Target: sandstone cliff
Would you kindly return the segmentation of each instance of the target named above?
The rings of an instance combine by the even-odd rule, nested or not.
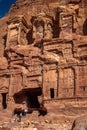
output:
[[[1,32],[0,39],[0,46],[1,50],[0,52],[0,56],[3,56],[4,52],[4,49],[3,49],[5,45],[6,39],[7,27],[7,23],[8,19],[14,16],[15,15],[25,14],[28,15],[28,20],[32,19],[31,18],[31,16],[35,15],[41,12],[41,11],[44,12],[45,12],[50,15],[54,17],[56,17],[55,15],[56,7],[63,5],[72,4],[80,4],[81,6],[80,15],[78,21],[79,19],[79,21],[78,25],[79,23],[79,28],[81,28],[80,26],[81,26],[80,24],[84,23],[85,25],[86,23],[86,18],[87,14],[86,7],[87,3],[86,0],[83,1],[79,0],[17,0],[11,7],[8,13],[1,19],[0,20],[0,28],[1,26],[0,31]],[[83,32],[80,32],[82,30],[80,29],[79,29],[79,33],[81,33]],[[81,20],[80,18],[81,16]]]
[[[77,108],[75,105],[75,101],[81,99],[84,101],[87,96],[87,11],[86,13],[87,1],[85,0],[17,0],[12,6],[6,16],[0,19],[0,30],[1,34],[0,39],[0,99],[1,107],[4,109],[9,109],[13,111],[17,106],[19,104],[26,102],[27,108],[29,110],[39,110],[40,114],[44,113],[47,114],[46,108],[44,106],[45,102],[50,113],[51,117],[48,114],[47,119],[54,117],[55,119],[55,113],[60,114],[63,112],[64,120],[66,115],[71,116],[72,119],[79,115],[79,113],[86,113],[85,111],[86,107],[82,101],[81,107],[77,101]],[[62,103],[59,103],[59,100],[64,102],[65,106],[62,106]],[[67,106],[67,100],[71,102]],[[79,109],[83,106],[82,110]],[[72,110],[74,107],[74,113]],[[54,107],[56,108],[54,112]],[[78,107],[78,114],[77,112]]]

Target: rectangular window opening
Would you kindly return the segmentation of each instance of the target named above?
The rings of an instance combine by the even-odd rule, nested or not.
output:
[[[53,99],[54,97],[54,88],[50,88],[50,98]]]

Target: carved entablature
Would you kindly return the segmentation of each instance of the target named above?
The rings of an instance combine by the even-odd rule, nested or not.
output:
[[[80,3],[82,0],[69,0],[69,3],[76,4]]]
[[[86,60],[87,62],[87,39],[86,41],[87,37],[86,36],[84,37],[77,38],[79,39],[75,41],[74,44],[74,57],[77,58],[81,59],[82,60]],[[84,39],[83,40],[83,38],[84,38]]]
[[[32,17],[32,21],[31,19],[33,26],[33,38],[36,39],[43,39],[43,38],[48,40],[51,39],[52,39],[53,35],[52,30],[53,32],[52,27],[53,26],[52,17],[51,16],[47,16],[45,13],[41,13],[39,14],[35,17]]]
[[[18,44],[21,45],[27,45],[28,44],[27,40],[26,35],[29,29],[29,26],[25,16],[21,15],[17,16],[16,16],[10,19],[9,20],[7,23],[8,24],[8,28],[7,41],[6,46],[7,48],[18,45]]]
[[[80,60],[80,64],[83,63],[87,63],[87,44],[85,44],[77,46],[76,51],[74,55],[74,56]]]
[[[86,57],[87,59],[87,45],[82,45],[78,47],[78,52],[77,52],[79,57]]]

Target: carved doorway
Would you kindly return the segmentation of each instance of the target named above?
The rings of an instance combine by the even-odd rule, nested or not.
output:
[[[14,99],[15,103],[17,103],[21,104],[25,101],[26,101],[28,108],[39,108],[40,106],[39,97],[42,97],[42,88],[40,87],[36,88],[32,88],[24,89],[14,95]]]
[[[40,87],[37,88],[33,88],[28,90],[27,93],[27,97],[28,101],[27,99],[28,103],[28,107],[33,108],[40,108],[39,96],[40,98],[42,95],[42,88]]]
[[[6,102],[7,93],[2,93],[2,105],[3,109],[6,109],[7,107],[7,100]]]
[[[55,64],[46,64],[48,65],[44,65],[45,71],[44,69],[43,76],[43,88],[44,98],[45,100],[52,99],[56,99],[58,95],[58,80],[57,65]]]
[[[38,96],[36,95],[32,96],[34,95],[29,95],[28,98],[28,104],[30,108],[40,108],[40,104],[38,100]]]
[[[54,92],[54,88],[50,88],[50,95],[51,99],[54,98],[55,94]]]

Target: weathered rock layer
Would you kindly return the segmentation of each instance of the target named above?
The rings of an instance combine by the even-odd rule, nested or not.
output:
[[[2,32],[0,38],[0,70],[0,91],[2,99],[2,104],[3,108],[7,108],[7,100],[8,102],[9,106],[11,102],[20,103],[26,102],[30,108],[40,108],[43,103],[43,101],[65,99],[76,99],[83,98],[87,97],[87,18],[86,7],[87,3],[86,0],[65,0],[67,1],[61,0],[47,0],[49,1],[41,0],[30,0],[32,1],[24,0],[18,0],[11,8],[9,12],[5,17],[0,20],[0,27],[1,25],[0,31]]]

